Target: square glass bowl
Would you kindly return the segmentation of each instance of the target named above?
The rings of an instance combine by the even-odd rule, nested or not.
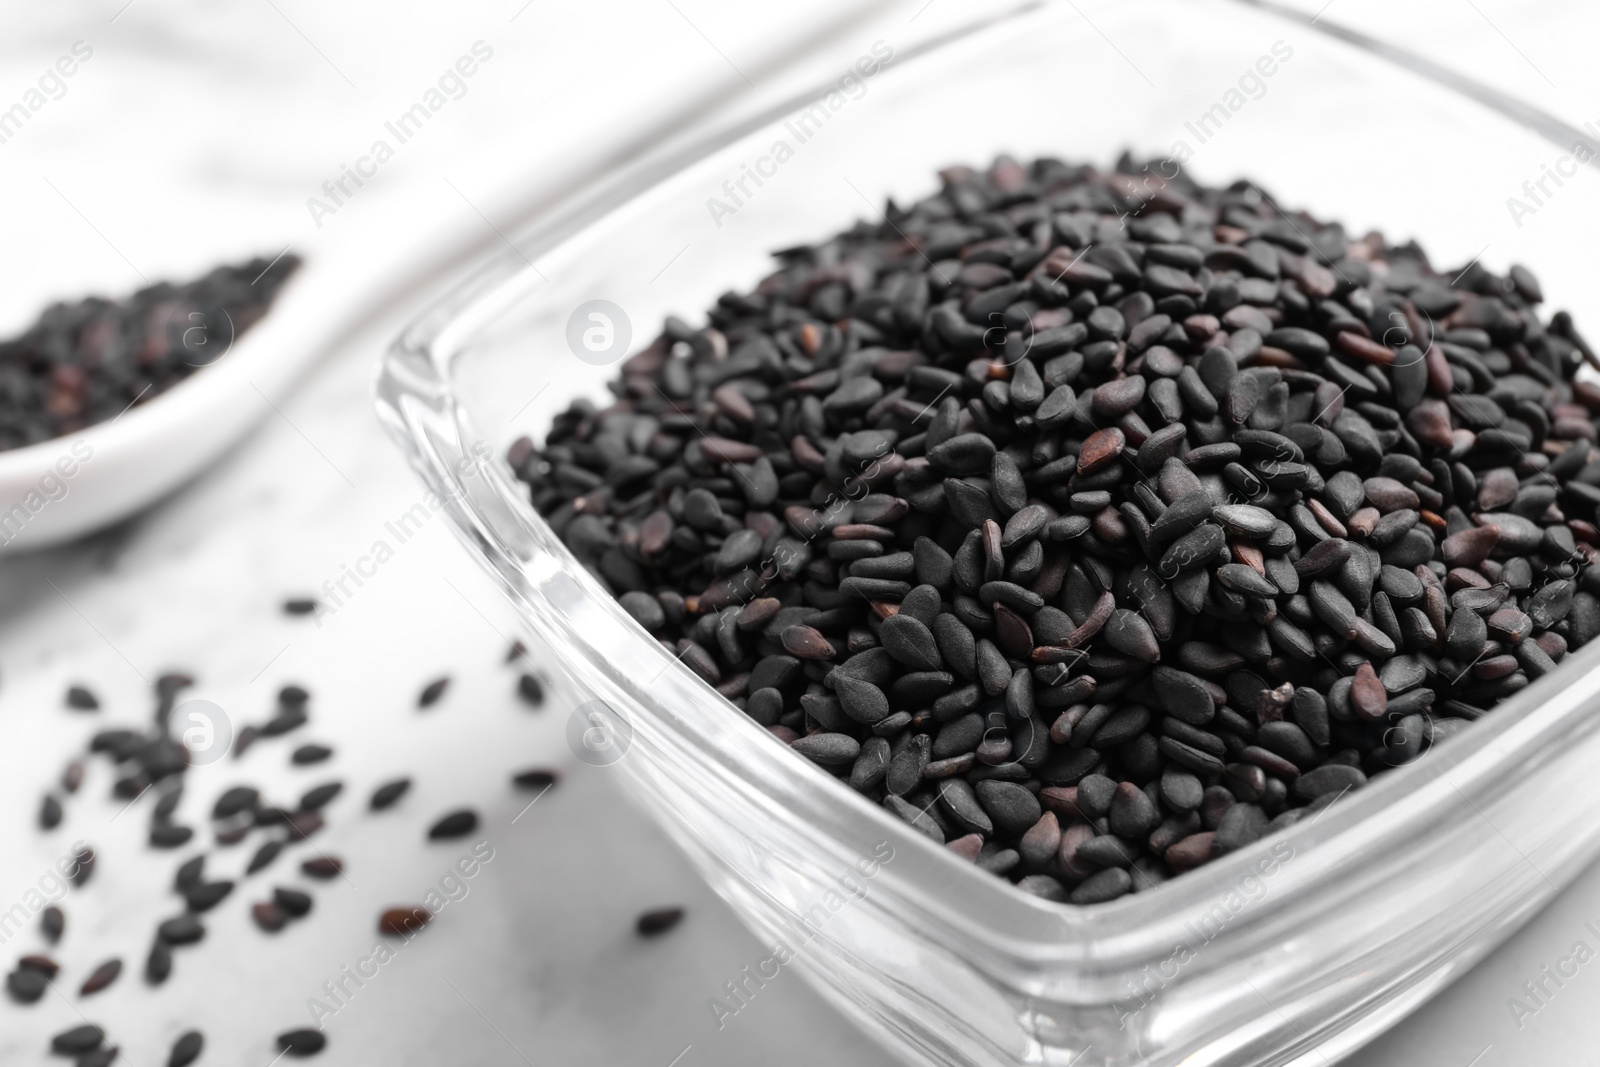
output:
[[[584,304],[610,301],[618,357],[650,341],[666,313],[693,316],[726,289],[751,287],[771,269],[770,252],[880,216],[885,197],[911,199],[934,191],[939,167],[1047,155],[1109,166],[1125,148],[1146,159],[1186,151],[1189,170],[1210,184],[1247,176],[1292,205],[1400,240],[1415,235],[1439,263],[1527,264],[1540,272],[1552,306],[1572,308],[1580,325],[1600,320],[1593,252],[1600,177],[1529,126],[1353,42],[1254,7],[1217,0],[1080,1],[1009,12],[931,44],[883,41],[816,94],[728,127],[696,131],[607,177],[455,284],[389,350],[380,374],[378,407],[395,440],[551,654],[600,703],[573,711],[573,752],[625,775],[652,814],[774,954],[742,980],[751,994],[784,967],[800,971],[841,1010],[909,1061],[944,1065],[1324,1064],[1351,1052],[1463,972],[1545,903],[1598,851],[1600,648],[1586,648],[1469,729],[1299,825],[1149,891],[1085,909],[1037,899],[955,857],[779,744],[636,626],[538,518],[502,456],[580,395],[604,404],[617,366],[578,358],[568,330],[590,326]],[[1532,205],[1522,184],[1553,169],[1563,178]],[[1510,212],[1509,196],[1534,206],[1533,214]]]

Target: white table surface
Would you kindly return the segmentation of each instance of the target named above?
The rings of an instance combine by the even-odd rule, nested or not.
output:
[[[513,615],[437,517],[401,546],[385,528],[422,496],[372,415],[370,385],[376,355],[412,309],[393,306],[372,321],[225,462],[143,517],[76,547],[0,562],[0,737],[0,911],[17,901],[76,839],[93,842],[101,857],[93,880],[67,896],[61,992],[27,1009],[0,1000],[0,1064],[44,1062],[48,1035],[89,1017],[104,1025],[134,1067],[162,1065],[171,1038],[192,1025],[208,1034],[207,1063],[268,1064],[275,1032],[312,1023],[306,1001],[376,943],[375,914],[385,905],[418,902],[474,840],[488,840],[496,856],[429,928],[328,1020],[327,1064],[684,1064],[878,1064],[886,1058],[795,978],[771,987],[719,1032],[704,1003],[760,949],[607,776],[570,759],[562,733],[574,694],[557,687],[541,712],[521,705],[503,655]],[[0,107],[7,106],[78,39],[95,54],[0,153],[4,248],[0,256],[0,329],[12,329],[53,296],[113,291],[283,246],[348,251],[375,228],[404,234],[398,207],[432,195],[465,226],[484,227],[490,175],[545,160],[552,174],[578,156],[647,126],[669,97],[767,79],[763,58],[803,20],[802,5],[665,0],[593,5],[534,3],[313,5],[299,0],[108,0],[0,13]],[[260,742],[245,758],[193,769],[179,818],[200,827],[221,788],[248,781],[285,805],[322,780],[346,781],[323,833],[248,880],[207,919],[208,939],[178,952],[173,979],[151,991],[139,975],[155,922],[180,910],[168,883],[180,857],[146,849],[149,797],[124,812],[98,762],[55,833],[34,827],[39,794],[97,727],[147,721],[150,681],[167,669],[190,670],[236,726],[266,718],[278,686],[295,680],[313,691],[311,725],[290,738]],[[1600,870],[1592,870],[1500,951],[1355,1059],[1371,1066],[1594,1063],[1600,966],[1588,967],[1519,1027],[1506,1001],[1581,939],[1600,949],[1583,924],[1600,916]],[[1468,0],[1405,6],[1338,0],[1323,15],[1391,34],[1582,123],[1594,109],[1593,16],[1571,3]],[[304,201],[479,39],[495,55],[418,138],[338,215],[314,227]],[[349,879],[312,885],[314,913],[274,937],[255,930],[246,909],[276,884],[307,885],[295,867],[314,847],[347,859]],[[396,555],[322,624],[279,612],[285,595],[312,595],[383,538]],[[485,816],[479,835],[464,842],[425,844],[422,830],[438,813],[467,804]],[[684,925],[657,941],[639,942],[630,926],[640,910],[674,902],[690,909]],[[506,783],[513,769],[561,766],[570,776],[531,808]],[[85,1000],[74,989],[95,964],[114,954],[129,968],[113,989]],[[368,815],[366,792],[400,772],[417,782],[397,810]],[[958,20],[958,0],[900,10],[907,34]],[[316,768],[290,768],[287,749],[312,738],[334,746],[336,758]],[[65,710],[62,692],[80,680],[106,705],[95,715]],[[422,684],[448,672],[454,684],[430,712],[414,707]],[[237,875],[254,844],[215,853],[211,873]],[[0,947],[0,969],[41,944],[31,929]]]

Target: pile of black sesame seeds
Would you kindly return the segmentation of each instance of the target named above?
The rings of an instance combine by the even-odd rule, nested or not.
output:
[[[1381,771],[1413,760],[1555,666],[1600,630],[1598,388],[1573,376],[1596,358],[1564,311],[1542,320],[1540,286],[1528,270],[1438,272],[1419,248],[1287,211],[1250,182],[1212,189],[1125,157],[1112,170],[1001,158],[986,170],[949,168],[937,193],[816,244],[777,252],[779,267],[752,291],[720,296],[702,329],[669,318],[661,335],[624,365],[608,408],[579,401],[554,421],[541,448],[522,438],[508,457],[552,527],[640,625],[777,739],[968,860],[1046,898],[1088,905],[1149,888],[1320,810]]]
[[[236,339],[262,318],[301,260],[287,252],[274,260],[259,257],[235,266],[220,266],[184,285],[160,281],[119,302],[97,297],[51,305],[23,334],[0,342],[0,450],[14,449],[67,435],[118,416],[133,405],[145,403],[224,355]]]

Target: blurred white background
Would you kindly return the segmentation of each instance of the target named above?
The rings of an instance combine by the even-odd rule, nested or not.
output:
[[[311,4],[300,0],[111,0],[12,7],[0,14],[0,114],[22,99],[63,54],[81,62],[0,146],[0,333],[16,330],[53,299],[128,292],[150,280],[189,277],[217,262],[293,249],[328,268],[324,280],[371,313],[290,400],[221,465],[143,518],[75,547],[0,563],[0,911],[18,899],[73,840],[90,840],[102,854],[95,879],[68,897],[62,995],[29,1007],[0,1002],[0,1063],[42,1063],[50,1034],[91,1016],[137,1067],[162,1063],[176,1033],[198,1026],[211,1041],[203,1063],[268,1064],[276,1032],[312,1023],[305,1001],[372,946],[378,908],[417,901],[471,842],[425,846],[422,829],[447,808],[477,806],[497,857],[431,928],[329,1022],[328,1064],[403,1063],[874,1064],[883,1058],[794,979],[776,985],[719,1032],[704,1005],[759,949],[599,770],[582,768],[530,810],[506,783],[513,768],[570,764],[561,735],[571,696],[558,686],[537,713],[515,699],[516,670],[501,663],[513,618],[442,525],[432,521],[344,609],[320,622],[281,615],[283,597],[316,594],[422,495],[376,424],[368,392],[377,354],[418,305],[414,282],[445,244],[494,246],[541,189],[555,189],[653,128],[805,83],[879,37],[910,42],[967,20],[981,6],[961,0],[740,4],[725,0]],[[322,780],[347,783],[316,846],[349,860],[350,881],[316,885],[313,915],[275,937],[253,928],[246,907],[276,884],[297,885],[300,851],[252,878],[208,918],[208,940],[180,953],[172,981],[151,991],[138,974],[155,922],[179,910],[170,872],[194,847],[163,855],[144,848],[148,811],[112,800],[105,766],[96,766],[59,830],[43,835],[33,821],[40,794],[96,727],[147,721],[149,681],[165,669],[187,669],[239,725],[267,717],[277,687],[293,680],[312,690],[312,724],[292,740],[330,743],[336,758],[312,770],[288,766],[284,741],[263,743],[243,759],[193,771],[179,818],[200,827],[223,786],[248,780],[285,805]],[[1505,948],[1358,1057],[1364,1065],[1594,1063],[1600,975],[1583,970],[1549,1006],[1517,1024],[1506,1002],[1587,934],[1600,881],[1593,871]],[[1600,14],[1578,2],[1291,0],[1306,15],[1358,27],[1531,101],[1577,125],[1600,119],[1600,73],[1590,57]],[[374,140],[476,45],[477,73],[334,214],[315,219],[306,202],[370,151]],[[687,922],[658,942],[638,942],[630,927],[639,910],[682,902]],[[369,788],[398,773],[418,783],[398,810],[380,818],[364,812]],[[74,991],[91,967],[116,954],[128,968],[115,987],[89,1000]],[[65,711],[61,693],[75,681],[95,688],[106,707],[95,716]],[[1396,181],[1448,181],[1446,162],[1404,161]],[[416,691],[447,672],[456,680],[435,710],[418,713]],[[42,944],[31,929],[0,946],[0,971]],[[216,856],[213,874],[233,876],[247,856]]]

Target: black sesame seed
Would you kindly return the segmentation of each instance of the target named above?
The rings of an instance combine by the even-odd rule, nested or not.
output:
[[[428,683],[421,691],[418,698],[418,707],[424,709],[430,707],[440,699],[448,687],[451,680],[449,676],[445,676]]]
[[[58,942],[65,928],[65,919],[64,914],[58,906],[50,905],[45,908],[41,915],[40,924],[42,934],[49,943],[54,944]]]
[[[410,937],[430,923],[433,917],[432,913],[426,908],[419,906],[402,906],[389,908],[380,913],[378,924],[379,932],[388,935]]]
[[[308,744],[297,747],[291,754],[291,763],[298,766],[309,765],[325,761],[332,756],[333,751],[330,747],[318,744]]]
[[[99,700],[92,691],[80,685],[74,685],[69,688],[66,695],[66,703],[68,707],[76,710],[89,711],[97,710],[100,706]]]
[[[42,799],[39,811],[38,820],[41,829],[48,830],[56,828],[62,820],[63,812],[61,803],[55,796],[47,794]]]
[[[77,850],[73,854],[69,879],[75,886],[80,887],[88,882],[94,871],[97,857],[92,848],[86,846]]]
[[[377,788],[370,797],[369,804],[370,809],[375,811],[384,810],[396,804],[405,794],[411,786],[411,780],[407,777],[403,777],[385,783]]]
[[[7,991],[13,1000],[20,1004],[31,1004],[39,1001],[47,989],[49,980],[48,976],[36,969],[20,967],[7,975],[6,984]]]
[[[274,891],[274,902],[288,916],[294,918],[302,917],[309,913],[312,907],[313,901],[310,895],[302,891],[284,887],[276,887]]]
[[[447,814],[436,821],[428,831],[429,840],[439,840],[457,838],[473,833],[478,824],[478,815],[470,809],[463,809]]]
[[[170,976],[172,965],[172,955],[167,942],[158,937],[146,958],[145,975],[146,982],[151,985],[160,985]]]
[[[279,1034],[276,1039],[276,1046],[280,1051],[292,1057],[303,1057],[317,1054],[325,1048],[327,1041],[325,1034],[319,1030],[306,1028],[287,1031]]]
[[[167,823],[159,823],[151,827],[149,835],[149,842],[151,847],[164,849],[180,847],[192,839],[194,831],[191,827]]]
[[[94,1024],[83,1024],[59,1033],[52,1038],[51,1051],[59,1055],[74,1056],[89,1052],[99,1047],[104,1039],[104,1031]]]
[[[190,911],[198,913],[207,911],[214,907],[230,894],[234,886],[233,881],[225,879],[211,882],[201,882],[197,880],[185,885],[181,885],[180,889]]]
[[[518,678],[517,692],[519,697],[527,704],[533,707],[541,707],[545,700],[545,692],[543,683],[535,674],[525,673]]]
[[[213,806],[212,815],[213,819],[224,819],[255,808],[259,799],[259,793],[255,788],[246,786],[236,786],[228,789],[220,796]]]
[[[158,938],[167,945],[183,945],[195,943],[205,936],[205,928],[193,914],[185,914],[162,922],[158,927]]]
[[[272,933],[282,930],[287,923],[288,917],[285,911],[275,902],[257,902],[251,905],[251,917],[256,926],[265,932]]]
[[[513,777],[512,782],[515,787],[522,790],[542,792],[559,782],[559,773],[551,770],[541,769],[533,769],[517,773]]]
[[[637,933],[644,937],[653,937],[665,933],[680,923],[686,911],[680,907],[667,907],[645,912],[638,917],[635,924]]]
[[[301,869],[307,876],[320,880],[330,880],[340,875],[343,870],[343,863],[340,858],[328,856],[319,856],[303,861]]]
[[[324,807],[334,799],[343,790],[342,782],[329,782],[311,789],[302,795],[299,804],[299,811],[316,811]]]
[[[262,844],[252,856],[246,867],[246,874],[252,874],[271,864],[281,852],[283,847],[283,842],[275,839]]]
[[[167,1067],[187,1067],[198,1059],[204,1047],[204,1037],[197,1029],[186,1032],[175,1041],[168,1058]]]
[[[80,994],[86,996],[101,991],[113,983],[120,974],[122,969],[122,961],[114,958],[99,965],[82,984]]]

